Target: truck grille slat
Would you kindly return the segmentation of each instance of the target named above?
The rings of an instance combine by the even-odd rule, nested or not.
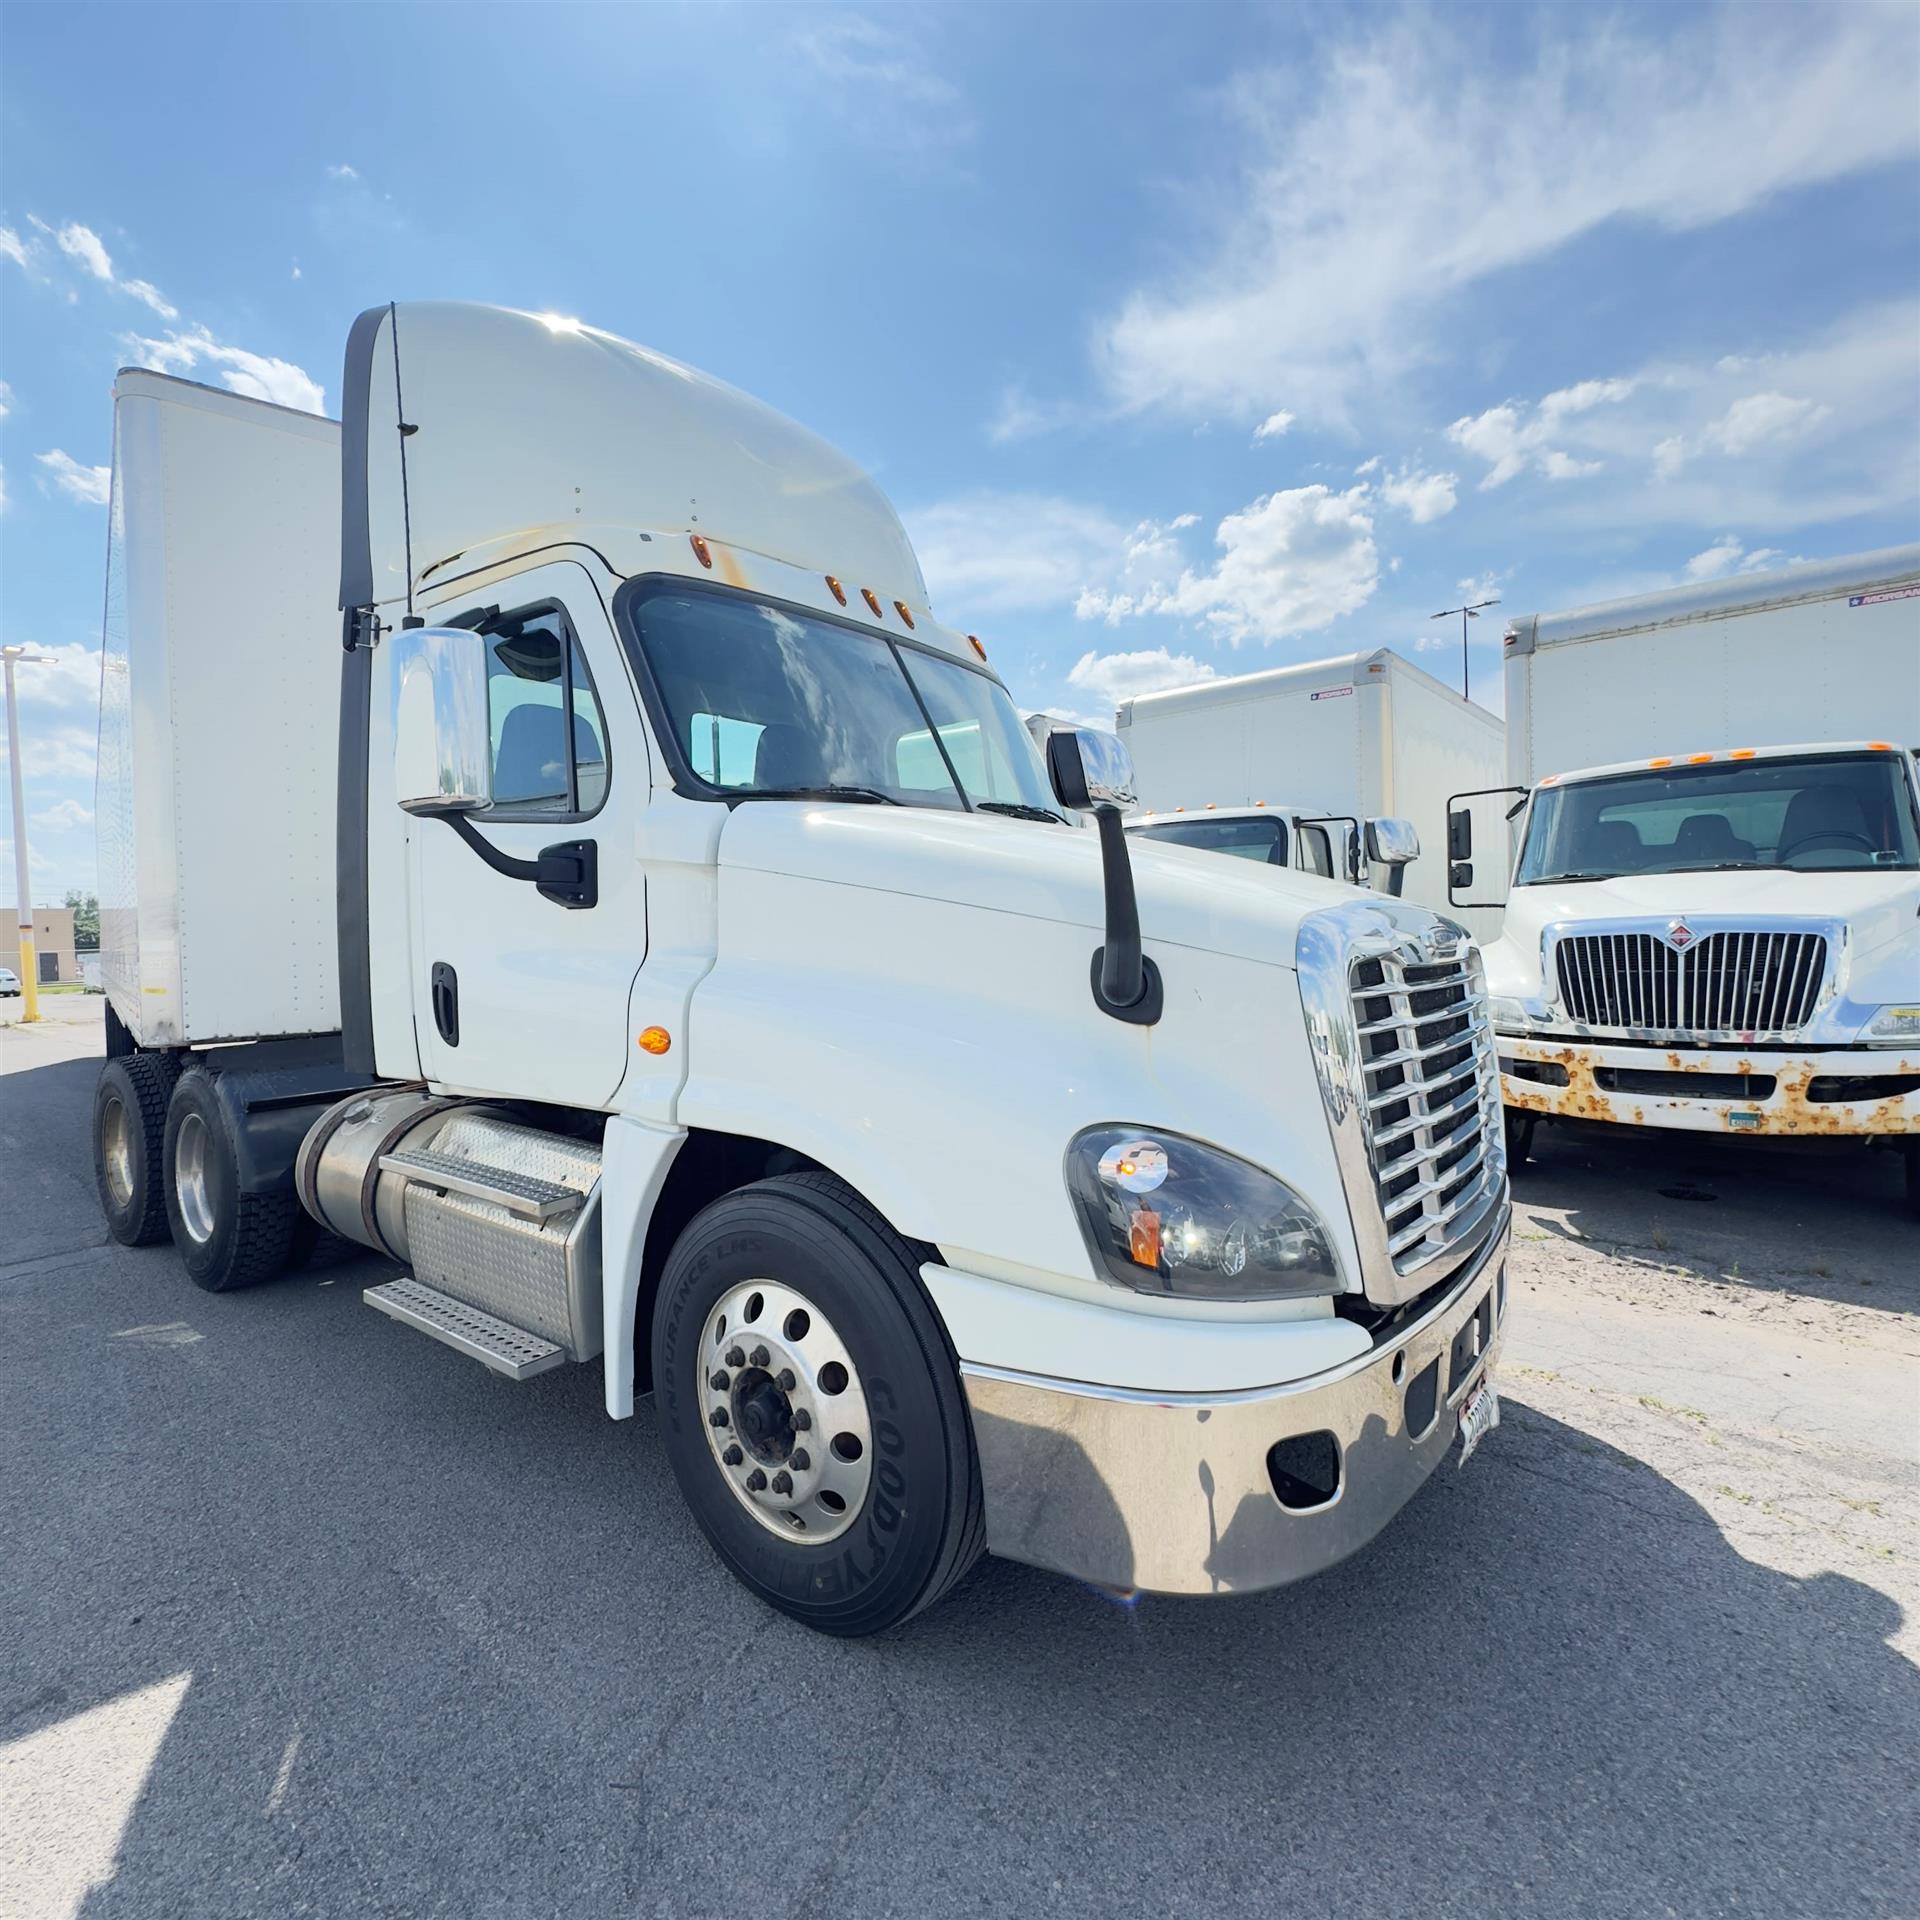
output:
[[[1572,1020],[1589,1031],[1679,1044],[1794,1037],[1812,1016],[1826,980],[1830,944],[1823,933],[1740,929],[1705,933],[1683,948],[1650,931],[1613,931],[1562,935],[1554,945],[1555,969],[1561,1003]]]
[[[1397,1271],[1410,1272],[1430,1267],[1474,1231],[1505,1168],[1500,1146],[1497,1067],[1478,970],[1470,958],[1423,962],[1404,951],[1353,960],[1349,980],[1366,1145],[1387,1251]]]

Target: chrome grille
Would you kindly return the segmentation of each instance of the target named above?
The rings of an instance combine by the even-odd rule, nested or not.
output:
[[[1400,950],[1354,959],[1350,972],[1365,1137],[1389,1256],[1399,1272],[1428,1267],[1472,1234],[1504,1173],[1497,1074],[1476,956],[1470,950],[1427,964]]]
[[[1827,971],[1828,941],[1818,932],[1723,930],[1704,933],[1683,950],[1655,932],[1626,930],[1561,936],[1554,947],[1560,1002],[1572,1020],[1587,1028],[1675,1042],[1793,1035],[1812,1016]]]

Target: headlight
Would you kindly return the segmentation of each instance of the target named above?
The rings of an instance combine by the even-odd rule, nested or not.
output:
[[[1882,1007],[1866,1028],[1864,1037],[1868,1042],[1892,1045],[1903,1045],[1910,1042],[1920,1043],[1920,1005],[1891,1005]]]
[[[1178,1135],[1107,1124],[1080,1133],[1067,1152],[1067,1176],[1086,1242],[1099,1272],[1134,1291],[1221,1300],[1259,1300],[1332,1294],[1342,1289],[1338,1263],[1321,1221],[1308,1204],[1286,1183],[1241,1159]]]
[[[1503,996],[1490,996],[1488,1003],[1489,1018],[1496,1032],[1511,1033],[1524,1032],[1532,1022],[1523,1002],[1518,998]]]

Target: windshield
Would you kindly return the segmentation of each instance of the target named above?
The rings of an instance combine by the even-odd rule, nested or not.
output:
[[[975,808],[1046,819],[1061,818],[1035,749],[1005,689],[991,676],[946,658],[804,612],[760,603],[733,592],[679,585],[635,599],[631,617],[677,744],[696,780],[723,794],[747,797],[830,795],[952,810]]]
[[[1281,867],[1287,864],[1286,839],[1283,821],[1269,815],[1265,817],[1217,819],[1190,819],[1129,828],[1140,837],[1204,849]]]
[[[1701,764],[1631,772],[1535,791],[1515,885],[1669,872],[1768,869],[1815,871],[1920,867],[1920,827],[1900,756],[1858,753]]]

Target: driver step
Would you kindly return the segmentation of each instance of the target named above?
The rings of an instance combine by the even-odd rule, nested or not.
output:
[[[562,1347],[409,1277],[365,1290],[364,1303],[439,1340],[507,1378],[520,1382],[563,1363],[567,1356]]]
[[[587,1196],[581,1190],[520,1172],[453,1155],[426,1150],[383,1153],[379,1162],[381,1170],[403,1174],[425,1184],[495,1204],[519,1217],[540,1222],[579,1210]]]

